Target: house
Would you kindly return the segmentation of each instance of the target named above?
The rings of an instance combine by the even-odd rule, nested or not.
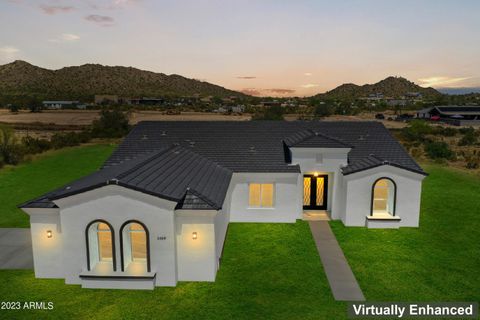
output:
[[[439,117],[441,121],[451,123],[457,125],[473,126],[480,125],[480,106],[438,106],[430,108],[424,109],[417,111],[417,118],[424,118],[429,119],[434,116]]]
[[[44,108],[50,110],[56,110],[68,108],[72,109],[73,108],[77,108],[77,106],[81,103],[78,101],[43,101],[42,103]]]
[[[292,122],[270,121],[220,122],[139,122],[99,171],[19,206],[30,216],[35,275],[39,278],[63,278],[67,284],[78,284],[90,288],[126,288],[151,289],[155,286],[175,286],[178,281],[214,281],[221,262],[223,245],[230,222],[293,223],[305,213],[325,212],[331,219],[340,220],[347,226],[360,226],[372,228],[418,227],[422,179],[427,175],[380,122]]]

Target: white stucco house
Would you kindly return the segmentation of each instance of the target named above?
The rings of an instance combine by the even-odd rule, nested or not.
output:
[[[418,227],[419,221],[421,185],[426,174],[406,152],[382,124],[375,122],[251,122],[142,122],[135,127],[99,171],[19,206],[30,215],[35,275],[39,278],[63,278],[67,284],[79,284],[88,288],[116,288],[151,289],[156,286],[175,286],[178,281],[214,281],[219,267],[229,222],[263,222],[292,223],[303,217],[304,211],[322,211],[334,220],[341,220],[345,225],[378,228]]]

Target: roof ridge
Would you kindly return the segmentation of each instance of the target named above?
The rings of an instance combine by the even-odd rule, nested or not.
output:
[[[129,174],[143,166],[147,163],[160,156],[177,147],[173,144],[168,147],[168,148],[152,152],[152,155],[131,168],[121,173],[116,176],[116,179],[119,180]]]
[[[347,147],[353,148],[355,147],[344,142],[338,138],[331,136],[328,135],[321,132],[314,132],[316,136],[321,136],[325,138],[339,143],[346,146]]]

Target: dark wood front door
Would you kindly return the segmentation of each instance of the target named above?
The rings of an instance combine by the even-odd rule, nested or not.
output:
[[[303,181],[304,185],[303,206],[304,209],[315,210],[327,210],[328,182],[328,175],[321,175],[317,176],[311,175],[304,175]]]

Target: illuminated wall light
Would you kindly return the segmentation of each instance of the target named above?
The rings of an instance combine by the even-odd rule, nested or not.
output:
[[[318,171],[317,173],[316,171],[314,174],[315,177],[318,177],[319,175]]]
[[[197,232],[193,232],[192,235],[192,239],[195,240],[196,240],[198,236],[197,237]]]
[[[52,238],[52,234],[53,235],[51,230],[48,230],[47,233],[47,238]]]

